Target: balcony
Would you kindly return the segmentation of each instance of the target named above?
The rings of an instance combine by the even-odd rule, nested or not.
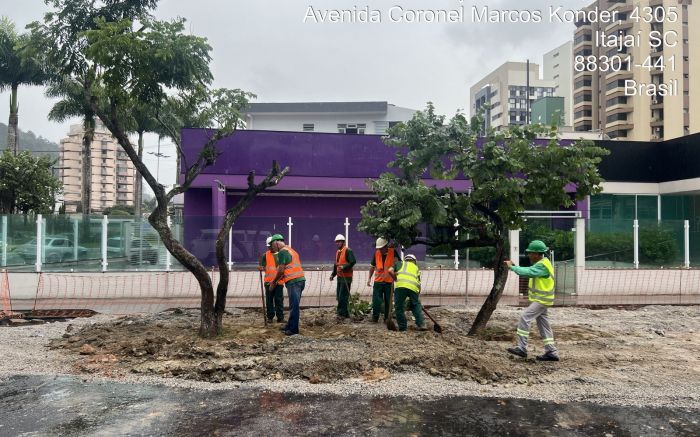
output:
[[[651,120],[650,125],[653,128],[662,127],[664,126],[664,122],[663,118],[656,117]]]
[[[664,101],[663,97],[659,96],[657,97],[653,97],[652,96],[650,109],[654,110],[659,109],[663,109],[664,107]]]

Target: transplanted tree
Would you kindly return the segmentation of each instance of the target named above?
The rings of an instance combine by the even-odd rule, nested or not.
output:
[[[47,78],[43,70],[34,57],[24,52],[23,48],[28,42],[28,34],[17,34],[14,23],[6,17],[0,17],[0,91],[10,88],[10,106],[7,136],[7,148],[17,155],[19,148],[18,125],[19,108],[18,101],[18,89],[20,85],[42,85]]]
[[[412,120],[392,128],[384,142],[400,149],[395,160],[388,166],[397,169],[392,173],[385,173],[369,184],[379,199],[370,201],[363,207],[359,229],[373,235],[391,238],[405,246],[424,244],[431,247],[446,246],[454,250],[472,247],[495,247],[494,281],[490,293],[468,332],[473,335],[485,327],[499,300],[506,283],[508,271],[503,262],[507,257],[506,230],[520,228],[523,223],[522,211],[534,207],[553,209],[572,206],[575,200],[601,191],[601,179],[597,167],[605,150],[586,142],[563,145],[556,138],[556,129],[538,125],[514,127],[498,133],[491,128],[480,140],[479,133],[484,121],[478,116],[469,121],[459,113],[447,122],[445,117],[435,113],[433,105],[429,103],[426,110],[416,113]],[[451,188],[437,188],[422,182],[426,172],[436,179],[454,179],[460,175],[471,181],[471,190],[458,192]],[[567,186],[575,186],[574,197],[567,192]],[[422,231],[426,224],[439,232]],[[458,223],[459,237],[455,237],[454,223]]]
[[[249,175],[247,192],[235,206],[227,211],[216,244],[217,261],[222,274],[215,295],[211,278],[204,265],[175,238],[167,224],[167,206],[175,195],[185,192],[204,168],[214,163],[220,153],[215,148],[218,141],[234,132],[242,123],[241,112],[248,104],[249,93],[229,89],[207,90],[212,77],[209,67],[211,49],[204,38],[184,34],[184,19],[170,22],[156,21],[145,15],[138,16],[138,23],[129,19],[112,20],[105,18],[105,14],[97,14],[96,29],[79,33],[85,37],[82,44],[74,48],[96,67],[97,76],[86,90],[85,101],[116,139],[155,194],[157,205],[149,216],[149,222],[158,233],[164,245],[177,260],[194,275],[199,284],[202,293],[200,335],[210,337],[218,334],[221,330],[228,284],[228,267],[223,251],[224,243],[232,224],[258,193],[277,183],[286,173],[274,161],[270,173],[263,179],[256,182],[254,172]],[[187,162],[179,137],[179,117],[158,117],[171,134],[183,163],[184,177],[180,184],[169,190],[159,183],[140,158],[128,134],[132,129],[130,115],[136,108],[145,107],[161,108],[170,105],[185,106],[195,110],[201,127],[211,127],[208,138],[193,163]],[[67,75],[78,80],[80,72],[66,71]],[[61,47],[51,47],[51,41],[46,41],[51,50],[61,51]],[[61,23],[67,28],[71,23]],[[193,101],[189,105],[182,101]]]
[[[53,212],[55,203],[55,198],[62,188],[62,184],[52,173],[52,167],[56,161],[46,156],[35,157],[28,151],[21,152],[16,155],[6,149],[0,156],[0,214],[25,214],[29,213],[46,214]]]

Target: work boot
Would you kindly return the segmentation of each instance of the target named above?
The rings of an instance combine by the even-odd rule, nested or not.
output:
[[[546,352],[546,353],[542,355],[536,356],[536,360],[541,361],[558,361],[560,360],[559,356],[555,353],[551,352]]]
[[[267,318],[267,323],[271,323],[269,324],[273,323],[274,319],[272,318]]]
[[[285,330],[284,333],[285,336],[289,336],[298,335],[298,334],[299,333],[295,332],[289,330]]]
[[[427,331],[429,330],[427,326],[425,325],[419,325],[421,326],[417,326],[418,331]]]
[[[277,323],[284,323],[285,321],[285,319],[283,318],[278,318],[277,321]]]
[[[508,348],[507,351],[508,352],[512,354],[523,358],[527,358],[527,352],[524,351],[518,347],[510,347],[512,348]]]

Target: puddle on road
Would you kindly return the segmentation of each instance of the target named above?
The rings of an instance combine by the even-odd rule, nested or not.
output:
[[[615,407],[581,403],[558,404],[516,399],[495,399],[471,397],[460,397],[431,400],[418,400],[401,397],[381,398],[365,396],[306,395],[248,390],[195,391],[156,386],[122,384],[107,382],[84,382],[78,378],[15,377],[0,383],[0,435],[16,435],[36,433],[43,435],[167,435],[172,436],[223,435],[328,434],[339,435],[480,435],[700,435],[699,412],[680,409]]]

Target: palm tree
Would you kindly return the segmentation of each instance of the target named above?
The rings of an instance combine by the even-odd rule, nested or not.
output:
[[[143,160],[144,134],[147,132],[159,133],[161,135],[159,131],[160,125],[156,117],[156,109],[150,106],[141,104],[136,106],[131,113],[131,128],[138,136],[138,156],[139,160]],[[142,199],[143,195],[142,184],[142,176],[137,170],[135,175],[134,198],[134,214],[140,222],[142,213]]]
[[[27,43],[29,38],[27,34],[17,35],[14,23],[6,17],[1,17],[0,22],[0,91],[11,89],[8,129],[7,146],[16,155],[18,151],[18,99],[17,94],[19,85],[43,85],[48,78],[37,61],[21,50]]]
[[[49,120],[63,122],[74,117],[82,117],[84,132],[83,137],[82,172],[81,209],[84,224],[88,224],[88,217],[90,213],[92,176],[91,155],[91,146],[94,136],[97,118],[84,97],[89,94],[84,85],[68,78],[61,78],[50,83],[46,91],[47,97],[62,99],[53,105],[48,115]],[[85,84],[90,82],[85,80]]]

